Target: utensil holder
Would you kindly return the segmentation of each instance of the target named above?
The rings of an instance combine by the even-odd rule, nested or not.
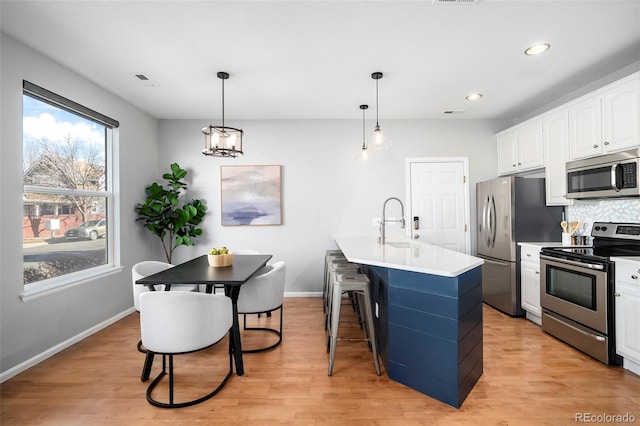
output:
[[[571,234],[566,232],[563,232],[562,235],[562,239],[561,241],[563,246],[570,246],[571,244]]]

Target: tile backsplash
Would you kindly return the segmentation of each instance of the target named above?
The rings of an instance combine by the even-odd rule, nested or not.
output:
[[[615,222],[640,223],[640,199],[626,199],[624,200],[590,200],[576,201],[574,205],[566,207],[566,221],[583,221],[582,234],[590,235],[593,221],[606,222]]]

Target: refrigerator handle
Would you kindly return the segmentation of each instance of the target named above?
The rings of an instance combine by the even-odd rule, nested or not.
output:
[[[486,244],[486,245],[489,249],[491,244],[490,233],[489,210],[489,204],[490,198],[491,197],[487,196],[484,202],[483,213],[483,221],[484,231],[483,231]]]
[[[492,211],[491,217],[492,221],[491,222],[491,248],[495,247],[495,243],[497,226],[497,215],[495,203],[495,199],[492,194],[491,199],[491,213]]]
[[[512,263],[512,262],[501,261],[497,260],[492,260],[482,257],[485,263],[492,264],[504,267],[510,267]]]

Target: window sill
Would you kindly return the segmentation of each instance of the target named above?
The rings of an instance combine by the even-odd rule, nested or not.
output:
[[[124,269],[122,266],[108,266],[97,271],[95,269],[90,272],[80,272],[71,277],[64,279],[58,279],[48,283],[44,283],[40,285],[35,285],[29,288],[25,288],[22,294],[19,296],[23,302],[26,302],[64,290],[93,281],[99,278],[102,278],[119,273]]]

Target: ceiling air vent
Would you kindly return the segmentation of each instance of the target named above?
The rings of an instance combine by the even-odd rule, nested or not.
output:
[[[432,0],[433,5],[434,4],[473,4],[478,3],[479,0]]]

